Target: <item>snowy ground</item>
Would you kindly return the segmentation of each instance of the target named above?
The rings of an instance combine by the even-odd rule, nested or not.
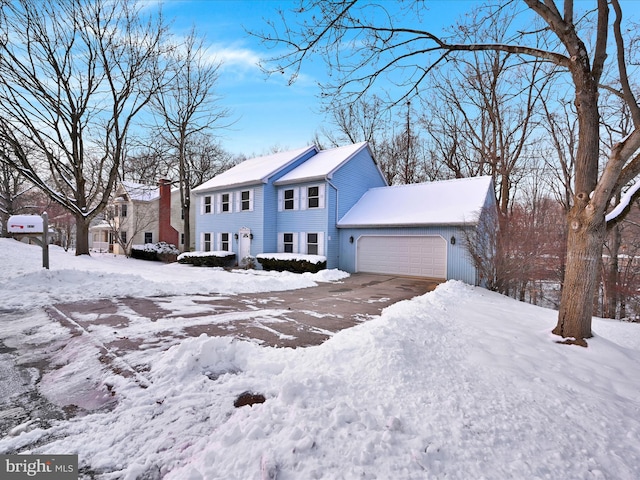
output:
[[[49,320],[40,307],[53,303],[104,297],[272,291],[309,286],[319,281],[339,281],[343,273],[332,271],[317,275],[256,272],[235,273],[177,265],[163,265],[106,256],[78,258],[53,247],[50,272],[40,269],[40,249],[0,238],[0,319],[4,344],[9,347],[51,339],[68,346],[59,361],[73,375],[94,375],[113,392],[117,402],[111,409],[73,418],[43,423],[33,418],[0,439],[0,453],[78,454],[84,470],[99,479],[314,479],[414,479],[435,478],[458,479],[640,479],[640,325],[594,319],[594,337],[586,348],[556,344],[550,330],[555,322],[555,313],[456,282],[447,282],[432,293],[388,307],[379,318],[338,333],[321,346],[295,350],[270,348],[227,338],[195,337],[157,355],[146,377],[150,383],[146,389],[134,378],[124,378],[99,367],[85,355],[75,354],[69,332]],[[1,365],[0,393],[6,398],[19,393],[25,382]],[[234,409],[232,402],[245,390],[265,395],[266,403]],[[73,379],[59,375],[32,380],[41,388]]]

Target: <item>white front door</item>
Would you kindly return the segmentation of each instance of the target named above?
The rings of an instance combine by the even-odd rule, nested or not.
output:
[[[246,257],[250,255],[251,249],[251,233],[250,229],[246,227],[242,227],[239,231],[238,236],[238,262],[240,262]]]

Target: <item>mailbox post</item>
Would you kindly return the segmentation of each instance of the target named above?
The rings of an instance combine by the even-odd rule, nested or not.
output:
[[[42,243],[42,252],[43,268],[49,269],[49,250],[48,227],[48,215],[45,211],[42,215],[43,224]]]
[[[7,224],[8,232],[13,234],[18,237],[26,236],[31,237],[42,247],[43,268],[49,269],[48,219],[48,215],[45,211],[42,216],[34,215],[16,215],[10,216]]]

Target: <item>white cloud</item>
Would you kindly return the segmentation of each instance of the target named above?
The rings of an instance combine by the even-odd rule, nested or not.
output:
[[[223,46],[219,44],[212,44],[208,50],[208,54],[217,61],[222,63],[221,69],[239,69],[243,70],[258,69],[258,64],[260,60],[260,56],[256,52],[246,48],[229,45]]]

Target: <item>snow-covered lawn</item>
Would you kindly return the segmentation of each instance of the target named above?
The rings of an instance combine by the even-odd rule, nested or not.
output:
[[[388,307],[379,318],[338,333],[320,346],[294,350],[270,348],[228,338],[193,337],[159,354],[146,375],[151,384],[145,389],[133,378],[124,378],[105,370],[90,371],[114,392],[119,403],[111,410],[62,421],[45,430],[34,423],[0,440],[0,452],[79,454],[80,466],[87,466],[102,479],[244,479],[267,478],[290,479],[426,479],[635,479],[640,478],[640,325],[594,319],[594,337],[587,348],[557,344],[550,332],[557,314],[457,282],[447,282],[432,293]],[[40,269],[40,249],[1,238],[0,322],[17,312],[32,323],[32,335],[64,335],[65,329],[51,324],[38,307],[51,303],[114,296],[172,295],[217,292],[226,294],[271,291],[309,286],[319,281],[338,281],[345,274],[335,271],[302,275],[251,271],[234,273],[179,265],[163,265],[109,256],[79,258],[52,247],[50,272]],[[245,391],[263,394],[267,402],[235,409],[234,399]],[[68,356],[68,363],[80,373],[87,358]]]

